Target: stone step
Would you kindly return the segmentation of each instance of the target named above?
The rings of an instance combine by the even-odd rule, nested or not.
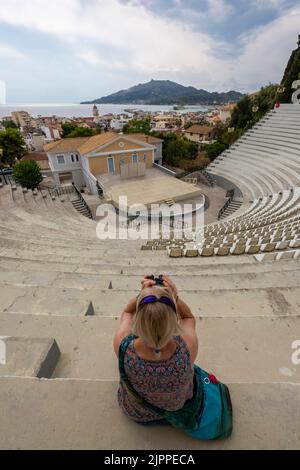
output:
[[[140,248],[132,247],[134,248],[126,247],[111,247],[107,246],[106,248],[100,245],[98,250],[89,250],[88,248],[80,250],[70,246],[69,250],[65,249],[59,249],[53,246],[53,249],[40,247],[32,248],[31,250],[27,249],[27,244],[24,244],[23,247],[13,248],[6,247],[1,249],[0,254],[3,256],[13,257],[23,259],[23,258],[41,260],[45,262],[52,261],[58,261],[67,262],[69,259],[73,262],[78,262],[93,263],[98,262],[102,259],[123,259],[126,261],[143,258],[139,252]],[[167,258],[166,252],[162,255]]]
[[[30,286],[35,287],[44,286],[48,286],[53,288],[90,290],[97,289],[113,289],[114,291],[139,289],[141,281],[141,276],[133,274],[119,275],[121,274],[104,274],[100,275],[96,274],[71,273],[40,271],[19,271],[15,270],[1,269],[0,276],[0,285],[21,286]],[[210,274],[202,273],[182,276],[176,274],[171,277],[178,288],[187,291],[193,291],[214,290],[220,287],[224,290],[265,288],[288,287],[300,287],[300,281],[299,270],[296,269],[282,272],[278,271],[273,271],[257,273],[234,273]]]
[[[87,314],[91,301],[96,315],[105,316],[112,316],[119,315],[129,299],[137,295],[139,290],[139,285],[133,290],[127,288],[122,290],[116,288],[112,289],[83,289],[48,287],[35,287],[6,285],[0,287],[0,312],[23,313],[38,315],[81,316]],[[186,290],[180,289],[180,296],[187,301],[195,315],[200,316],[250,316],[281,315],[294,315],[299,313],[299,286],[293,287],[242,289]]]
[[[117,404],[117,383],[108,381],[64,380],[47,380],[8,378],[0,378],[0,401],[5,403],[5,407],[1,407],[1,424],[5,432],[0,433],[0,449],[36,450],[53,449],[81,450],[85,449],[126,450],[130,449],[147,450],[151,453],[153,449],[169,450],[228,449],[298,449],[300,439],[299,418],[300,385],[264,383],[229,384],[234,411],[234,431],[231,438],[223,441],[214,441],[208,442],[192,439],[179,430],[169,427],[148,427],[135,424],[123,415]],[[276,426],[274,426],[274,416],[276,416]]]
[[[7,337],[0,336],[0,377],[7,376],[17,376],[45,378],[50,378],[59,360],[60,352],[56,341],[52,338],[45,338],[6,336]]]
[[[203,369],[211,370],[224,381],[272,381],[281,382],[286,381],[300,383],[300,367],[292,364],[292,343],[299,338],[300,326],[300,316],[276,316],[197,317],[196,327],[199,340],[199,352],[196,361]],[[43,316],[4,313],[0,314],[0,331],[3,336],[50,336],[56,339],[61,352],[61,356],[53,376],[59,378],[114,379],[118,378],[117,360],[112,347],[113,337],[119,325],[119,317],[75,317]]]
[[[268,272],[278,270],[282,272],[291,270],[300,269],[299,260],[282,260],[280,264],[266,261],[265,263],[255,263],[251,257],[246,258],[244,263],[235,263],[236,258],[232,257],[232,263],[224,263],[219,259],[219,264],[208,264],[201,261],[197,263],[192,264],[193,258],[191,258],[191,264],[189,265],[174,262],[171,258],[162,259],[158,259],[156,265],[146,264],[140,261],[138,265],[131,265],[125,262],[120,262],[120,259],[108,261],[104,260],[100,260],[97,264],[77,264],[70,261],[69,263],[55,262],[49,262],[45,265],[44,261],[4,257],[0,255],[0,269],[27,271],[43,271],[47,265],[47,272],[63,272],[67,273],[72,272],[92,274],[134,274],[142,276],[148,273],[152,273],[155,266],[156,273],[167,273],[171,276],[177,274],[177,275],[218,274],[235,273]]]
[[[93,256],[88,256],[88,250],[73,249],[67,253],[64,251],[59,253],[55,248],[51,253],[45,253],[42,251],[24,249],[0,248],[0,255],[4,257],[41,261],[45,263],[53,262],[68,263],[88,264],[92,265],[111,261],[113,264],[117,260],[125,265],[156,266],[163,264],[183,265],[187,266],[191,260],[191,265],[209,264],[210,260],[212,265],[220,263],[220,257],[211,257],[207,260],[196,258],[192,261],[191,258],[182,259],[179,263],[177,258],[172,260],[167,256],[167,252],[156,251],[144,252],[139,249],[130,250],[120,246],[119,248],[110,249],[109,247],[103,250],[99,250],[97,254]],[[248,255],[243,257],[234,257],[234,262],[243,264],[244,260],[256,262],[253,256]],[[233,257],[228,256],[221,259],[222,263],[232,263]]]

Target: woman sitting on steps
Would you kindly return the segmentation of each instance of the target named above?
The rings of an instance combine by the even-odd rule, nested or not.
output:
[[[146,425],[161,424],[170,424],[181,429],[191,436],[200,439],[213,439],[229,437],[232,430],[232,409],[228,388],[214,377],[194,364],[198,351],[198,341],[196,331],[196,320],[187,304],[179,298],[176,286],[168,276],[162,276],[162,285],[157,285],[156,281],[147,277],[143,278],[141,293],[130,301],[122,314],[121,323],[114,337],[114,348],[119,360],[120,384],[118,395],[119,404],[124,413],[135,422]]]

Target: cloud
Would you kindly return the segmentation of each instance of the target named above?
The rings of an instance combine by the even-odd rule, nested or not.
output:
[[[211,16],[214,20],[216,22],[224,22],[235,12],[235,8],[234,5],[229,3],[224,0],[208,0],[208,10],[205,15]]]
[[[88,0],[83,3],[78,0],[54,0],[46,3],[42,0],[32,0],[25,2],[21,0],[12,0],[8,3],[0,0],[0,21],[13,25],[34,29],[59,37],[63,41],[71,44],[76,51],[76,44],[80,44],[83,38],[99,45],[97,53],[93,52],[86,54],[79,53],[80,57],[95,65],[102,62],[107,53],[106,48],[109,47],[111,56],[120,55],[120,49],[123,53],[121,61],[141,72],[179,71],[183,68],[192,69],[210,65],[210,51],[218,45],[207,35],[190,31],[183,23],[175,20],[171,21],[154,14],[142,6],[129,4],[125,5],[116,0],[105,1],[101,0]]]
[[[25,55],[21,52],[16,49],[10,45],[2,43],[0,43],[0,58],[3,59],[20,59],[25,58]]]
[[[266,10],[269,9],[280,10],[288,5],[289,2],[286,0],[253,0],[253,6],[257,8]]]
[[[289,55],[296,45],[297,36],[299,32],[300,16],[300,7],[285,12],[287,13],[269,24],[254,30],[242,36],[241,41],[243,45],[243,53],[233,62],[233,71],[236,83],[242,83],[245,88],[253,89],[253,86],[260,84],[266,84],[270,81],[277,82],[281,81],[285,66],[289,58]]]
[[[57,75],[56,88],[70,87],[76,81],[76,91],[82,81],[82,94],[88,83],[89,89],[94,80],[93,89],[97,89],[97,95],[115,91],[112,87],[123,88],[129,81],[133,85],[138,81],[156,78],[176,80],[184,84],[219,91],[236,88],[245,91],[251,91],[270,81],[279,81],[291,50],[295,45],[300,22],[300,7],[282,10],[279,17],[236,38],[234,43],[215,38],[214,34],[197,30],[187,21],[187,16],[205,19],[213,24],[219,21],[224,29],[239,21],[237,6],[227,0],[207,0],[205,10],[194,6],[199,2],[173,0],[172,4],[182,14],[170,17],[156,13],[148,8],[158,1],[92,0],[30,0],[0,0],[0,22],[23,34],[34,34],[37,42],[39,36],[48,41],[49,48],[39,62],[33,54],[31,59],[37,76],[43,77],[43,84],[50,76],[53,84],[53,76]],[[288,0],[254,0],[248,3],[259,8],[268,5],[278,9],[288,4]],[[21,53],[12,47],[0,44],[0,57],[22,57]],[[20,71],[15,71],[16,78]],[[34,95],[34,84],[31,91]],[[65,53],[66,61],[62,61]]]

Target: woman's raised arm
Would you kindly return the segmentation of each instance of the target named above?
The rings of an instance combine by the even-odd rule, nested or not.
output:
[[[119,350],[120,345],[123,339],[131,333],[131,329],[132,321],[134,315],[136,311],[136,298],[132,298],[129,302],[125,308],[121,315],[121,321],[119,326],[115,334],[113,342],[114,349],[117,356],[118,356]]]

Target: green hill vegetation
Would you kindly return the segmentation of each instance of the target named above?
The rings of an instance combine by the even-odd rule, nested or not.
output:
[[[294,50],[291,55],[286,68],[279,88],[278,99],[281,103],[290,103],[292,94],[294,90],[292,89],[292,85],[294,81],[300,79],[300,46],[298,49]]]
[[[198,105],[224,104],[230,101],[235,102],[239,100],[243,95],[240,93],[232,90],[227,92],[220,93],[216,92],[211,93],[205,90],[196,88],[191,86],[184,86],[169,80],[152,80],[146,83],[139,84],[128,89],[119,91],[110,95],[91,101],[84,102],[81,104],[100,104],[105,103],[114,104],[149,104],[156,105],[167,104],[172,105],[176,104],[183,105],[187,104]]]

